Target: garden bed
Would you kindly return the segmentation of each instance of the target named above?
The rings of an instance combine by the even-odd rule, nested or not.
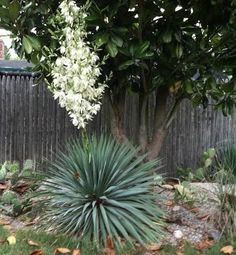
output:
[[[165,255],[170,254],[213,254],[224,254],[220,250],[231,243],[224,241],[219,241],[221,234],[216,225],[216,217],[219,212],[217,198],[213,192],[215,184],[209,183],[191,183],[190,190],[193,197],[191,203],[180,199],[176,199],[176,187],[169,185],[160,185],[156,186],[157,205],[167,212],[165,224],[165,234],[160,243],[150,245],[145,248],[137,247],[137,251],[130,249],[126,250],[126,255],[131,254],[141,254],[145,255],[158,254]],[[5,238],[10,235],[16,236],[17,243],[12,246],[6,242],[1,244],[1,249],[3,249],[6,255],[12,255],[17,250],[22,250],[22,255],[31,254],[37,248],[47,254],[54,254],[56,249],[62,246],[73,251],[76,247],[76,242],[65,236],[57,236],[46,233],[36,231],[37,219],[31,219],[22,215],[16,218],[1,214],[0,217],[0,222],[2,234],[0,233]],[[40,243],[39,247],[33,247],[27,243],[31,238],[33,242]],[[114,251],[104,252],[99,250],[99,254],[115,255]],[[73,254],[72,252],[67,254]],[[232,252],[231,254],[236,254]]]

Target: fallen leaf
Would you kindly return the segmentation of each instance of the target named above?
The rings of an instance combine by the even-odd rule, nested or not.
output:
[[[201,215],[197,215],[197,218],[201,220],[205,220],[204,221],[208,219],[210,219],[208,218],[212,215],[208,214],[203,214]]]
[[[80,177],[80,172],[78,171],[75,173],[75,177],[79,179]]]
[[[164,184],[160,186],[163,188],[169,190],[173,190],[174,188],[172,185],[168,184]]]
[[[15,236],[10,236],[7,238],[7,242],[10,244],[8,245],[15,245],[16,244],[16,240]]]
[[[111,237],[109,235],[107,238],[107,244],[106,248],[110,249],[114,249],[114,243]]]
[[[7,184],[0,184],[0,190],[5,190],[9,187],[8,186]]]
[[[10,230],[11,231],[12,230],[12,226],[10,225],[5,225],[2,227],[6,230]]]
[[[116,253],[114,247],[114,243],[111,237],[109,235],[107,238],[107,242],[105,250],[105,254],[108,255],[116,255]]]
[[[214,240],[204,240],[206,241],[202,241],[202,242],[197,244],[196,247],[199,251],[203,251],[203,250],[211,248],[214,244],[215,243]]]
[[[190,211],[193,213],[199,213],[200,209],[196,207],[194,209],[193,207]]]
[[[41,250],[36,250],[31,253],[29,254],[32,255],[43,255],[45,253]]]
[[[55,251],[54,255],[65,254],[71,253],[71,250],[67,248],[57,248]]]
[[[149,251],[157,251],[161,249],[161,245],[159,244],[153,244],[146,246],[146,250]]]
[[[0,225],[10,225],[10,221],[9,220],[1,219],[0,220]]]
[[[20,194],[24,194],[30,187],[30,184],[28,183],[22,182],[24,183],[20,183],[13,187],[13,190]]]
[[[74,249],[72,255],[81,255],[80,250],[79,249],[75,249],[75,251]]]
[[[116,251],[113,249],[109,248],[105,248],[105,254],[108,255],[116,255]]]
[[[33,246],[41,246],[39,244],[31,240],[29,240],[27,241],[28,245]]]
[[[167,206],[171,206],[175,204],[176,203],[172,200],[169,200],[165,202],[166,207]]]
[[[232,254],[234,251],[234,247],[232,245],[228,245],[228,246],[223,247],[220,251],[224,253],[225,254]]]

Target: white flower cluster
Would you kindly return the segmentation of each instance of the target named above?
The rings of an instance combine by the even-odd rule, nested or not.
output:
[[[95,51],[86,40],[87,33],[85,27],[84,19],[86,15],[84,8],[79,8],[73,1],[65,0],[60,4],[59,15],[63,19],[66,26],[62,28],[62,30],[64,40],[60,42],[60,55],[52,66],[51,74],[53,79],[52,86],[55,99],[58,99],[61,107],[65,107],[72,119],[73,124],[79,128],[84,128],[89,120],[100,110],[101,98],[105,88],[105,84],[98,83],[98,79],[101,74],[99,64],[99,58]]]

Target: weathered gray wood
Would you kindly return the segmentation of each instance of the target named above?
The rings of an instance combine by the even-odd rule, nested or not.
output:
[[[44,158],[53,159],[53,152],[57,151],[60,146],[64,146],[67,140],[81,135],[79,130],[74,127],[64,109],[60,108],[44,84],[33,86],[34,82],[34,78],[26,75],[18,76],[2,74],[0,80],[0,163],[6,160],[17,160],[21,161],[30,158],[39,162]],[[177,112],[177,115],[170,128],[161,153],[165,167],[162,169],[169,174],[174,175],[177,167],[196,167],[199,163],[203,151],[212,146],[213,147],[227,139],[231,140],[235,140],[236,120],[236,113],[231,117],[226,118],[219,112],[217,112],[210,108],[204,111],[202,108],[193,109],[190,102],[186,101],[183,101]],[[130,97],[128,94],[125,104],[125,123],[127,134],[133,142],[137,140],[138,114],[138,98],[135,96]],[[104,133],[109,134],[110,126],[110,107],[104,98],[101,111],[89,125],[88,128],[90,133]],[[148,121],[149,131],[152,132],[153,115],[153,111],[150,111]],[[148,102],[150,109],[154,109],[155,101],[153,95]]]

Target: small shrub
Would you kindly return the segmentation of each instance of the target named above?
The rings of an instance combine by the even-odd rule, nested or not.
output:
[[[47,176],[42,187],[41,195],[48,197],[45,203],[47,207],[44,219],[45,226],[57,231],[78,236],[83,239],[85,238],[105,246],[108,237],[112,239],[118,248],[121,244],[121,237],[129,243],[136,241],[142,244],[156,241],[161,232],[161,212],[155,202],[155,197],[153,191],[154,179],[152,174],[158,163],[158,159],[144,164],[144,157],[138,157],[138,150],[128,144],[120,144],[109,138],[101,137],[99,140],[94,137],[82,142],[76,141],[69,144],[66,153],[60,152],[57,157],[55,162],[51,164]]]
[[[193,206],[195,201],[194,199],[193,192],[191,190],[190,183],[189,183],[185,181],[180,184],[176,185],[175,186],[175,193],[174,197],[176,202],[180,204],[184,204],[189,206],[191,207]]]
[[[224,144],[218,148],[217,153],[217,166],[219,169],[223,169],[231,172],[236,176],[236,145],[234,144]]]
[[[198,169],[194,170],[190,168],[177,168],[177,173],[180,178],[184,180],[191,181],[189,182],[196,181],[211,181],[213,177],[214,173],[213,167],[215,160],[216,154],[216,150],[213,148],[209,148],[208,150],[203,153],[202,160],[202,164]]]
[[[222,234],[225,234],[226,238],[232,240],[233,240],[236,234],[236,178],[233,172],[228,169],[227,171],[223,169],[219,171],[218,171],[215,177],[217,184],[216,194],[219,201],[220,211],[220,213],[218,221],[219,226],[222,231]]]
[[[18,199],[18,195],[13,191],[9,190],[7,190],[2,194],[1,198],[1,202],[5,204],[10,204],[14,203],[15,202],[13,201]]]
[[[220,214],[218,220],[219,227],[221,228],[222,232],[226,237],[228,239],[233,240],[236,234],[236,145],[229,143],[224,143],[218,147],[216,157],[215,166],[214,164],[215,170],[215,176],[214,180],[217,184],[216,192],[219,202],[220,210]]]

